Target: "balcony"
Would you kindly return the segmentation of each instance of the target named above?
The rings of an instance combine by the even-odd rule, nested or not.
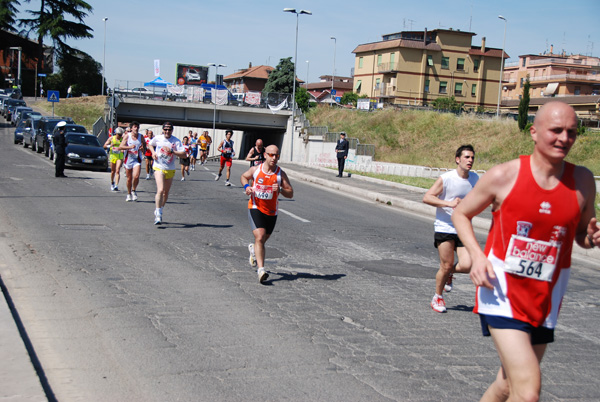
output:
[[[551,59],[546,59],[530,60],[528,63],[529,66],[544,64],[564,64],[571,65],[592,66],[600,66],[600,60],[595,60],[589,59],[585,60],[579,59],[566,59],[568,60],[557,58],[549,58]]]
[[[377,66],[378,70],[378,73],[386,73],[399,71],[399,64],[401,63],[382,63]]]
[[[572,74],[560,74],[556,75],[551,75],[536,77],[529,77],[530,82],[551,81],[581,81],[600,82],[600,74],[594,75]]]

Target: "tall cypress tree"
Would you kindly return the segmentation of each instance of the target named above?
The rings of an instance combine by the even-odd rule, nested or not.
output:
[[[17,0],[0,0],[0,28],[9,31],[16,31],[15,24],[16,26],[16,18],[17,10],[16,6],[20,6],[20,2]]]
[[[519,104],[518,115],[518,128],[522,131],[526,128],[528,121],[528,114],[530,99],[530,85],[529,76],[527,76],[523,89],[522,97]]]

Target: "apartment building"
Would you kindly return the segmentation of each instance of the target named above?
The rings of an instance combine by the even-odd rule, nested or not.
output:
[[[273,67],[264,65],[254,66],[249,62],[249,67],[236,72],[223,78],[223,80],[231,92],[235,93],[256,92],[261,92],[265,87],[271,71],[276,70]]]
[[[383,35],[382,41],[358,45],[353,51],[355,55],[354,80],[353,84],[354,92],[389,103],[396,104],[427,105],[436,98],[453,96],[468,108],[495,108],[497,104],[501,64],[509,56],[500,49],[486,47],[485,38],[482,38],[481,46],[472,46],[472,38],[476,33],[450,29],[438,29],[430,31],[406,31]]]
[[[529,75],[530,85],[530,98],[547,97],[559,97],[593,95],[600,95],[600,58],[581,55],[552,54],[552,47],[549,54],[528,54],[519,56],[518,62],[507,64],[504,70],[504,74],[502,96],[503,100],[515,100],[521,98],[524,83]]]

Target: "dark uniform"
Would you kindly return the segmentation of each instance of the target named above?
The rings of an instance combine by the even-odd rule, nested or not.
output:
[[[341,134],[342,138],[339,139],[336,145],[336,154],[338,162],[338,172],[339,172],[337,177],[342,177],[344,168],[345,160],[348,155],[349,143],[345,138],[346,134],[342,132]]]
[[[53,142],[55,158],[55,177],[66,177],[64,173],[65,163],[65,159],[66,141],[64,132],[64,128],[66,124],[63,120],[57,124],[57,131],[53,138]]]

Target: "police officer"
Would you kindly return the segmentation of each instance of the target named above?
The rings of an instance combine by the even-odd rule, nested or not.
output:
[[[65,162],[65,154],[66,146],[65,131],[66,121],[59,121],[56,126],[57,130],[53,136],[53,142],[55,158],[55,177],[68,177],[64,174]]]
[[[342,177],[344,168],[345,161],[348,155],[349,143],[346,139],[346,135],[345,131],[340,133],[340,138],[337,143],[335,149],[338,162],[338,175],[335,177]]]

